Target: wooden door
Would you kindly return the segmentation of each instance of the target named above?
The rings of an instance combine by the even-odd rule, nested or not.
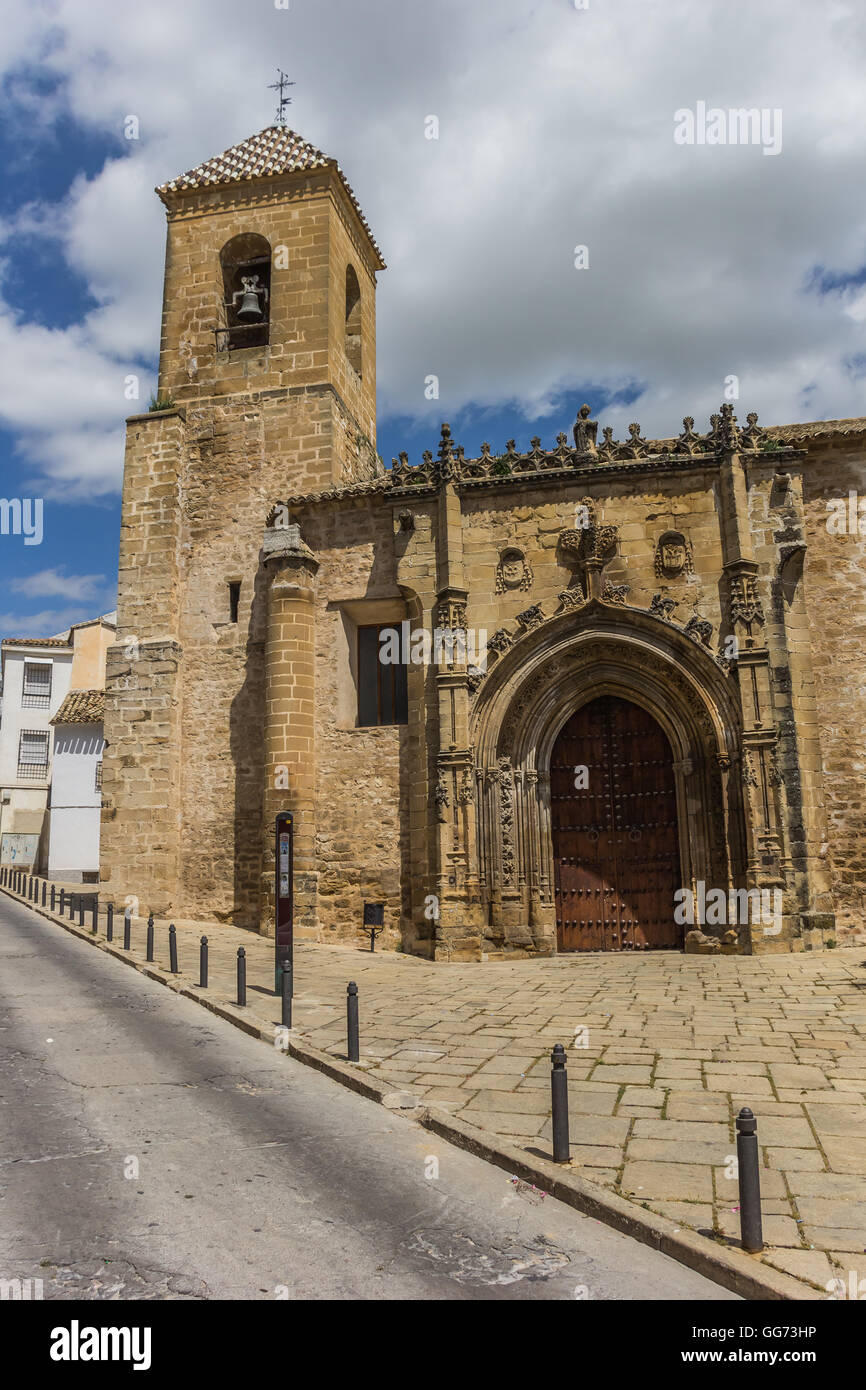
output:
[[[623,699],[604,695],[581,708],[564,726],[554,746],[551,764],[551,796],[558,945],[559,951],[600,951],[682,947],[684,929],[674,923],[675,893],[681,885],[673,760],[670,745],[658,722],[642,708]]]

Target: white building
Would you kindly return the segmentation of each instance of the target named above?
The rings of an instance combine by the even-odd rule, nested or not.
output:
[[[47,854],[47,813],[53,737],[51,721],[65,698],[70,685],[74,648],[67,636],[43,639],[5,639],[0,650],[2,669],[2,714],[0,718],[0,864],[32,871],[40,868]]]
[[[90,746],[100,745],[98,754],[81,754],[82,745],[88,741],[82,727],[72,728],[68,720],[59,728],[53,722],[70,691],[87,695],[104,689],[105,653],[115,634],[115,614],[74,625],[67,633],[48,638],[6,638],[0,645],[0,678],[2,682],[2,709],[0,713],[0,863],[44,874],[52,861],[75,882],[92,875],[99,862],[92,849],[93,800],[100,806],[93,758],[102,754],[101,710],[97,738],[91,731]],[[74,805],[80,810],[80,849],[74,853],[69,838],[70,817],[64,817],[59,852],[69,861],[61,865],[51,850],[52,761],[59,734],[63,744],[62,788],[63,812],[71,812]],[[82,780],[78,790],[72,785],[76,776]],[[99,813],[96,809],[97,843]]]
[[[54,743],[50,795],[50,819],[47,878],[98,883],[101,801],[101,778],[103,746],[103,718],[105,697],[103,689],[69,692],[52,721],[54,728]]]

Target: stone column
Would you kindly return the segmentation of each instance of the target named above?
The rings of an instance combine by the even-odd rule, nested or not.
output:
[[[298,525],[266,530],[262,552],[267,579],[266,681],[265,690],[265,780],[263,792],[263,832],[261,886],[261,931],[274,935],[274,827],[279,811],[290,811],[295,815],[294,902],[295,936],[299,939],[316,939],[318,930],[315,819],[316,799],[315,710],[315,595],[318,562],[302,539]]]

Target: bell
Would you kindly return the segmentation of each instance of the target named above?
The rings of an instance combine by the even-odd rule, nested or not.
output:
[[[259,320],[263,316],[259,303],[259,297],[257,292],[246,288],[242,295],[240,305],[237,311],[237,318],[247,320]]]

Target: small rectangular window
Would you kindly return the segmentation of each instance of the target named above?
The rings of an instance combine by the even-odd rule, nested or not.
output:
[[[380,659],[382,632],[394,632],[395,624],[358,627],[358,726],[363,727],[406,724],[408,720],[407,667],[402,663],[385,663]],[[395,631],[401,632],[398,623]]]
[[[22,779],[42,779],[48,776],[48,763],[49,733],[45,731],[31,730],[23,730],[20,735],[18,761],[18,777]]]
[[[23,708],[48,708],[50,704],[52,679],[52,665],[48,663],[42,663],[24,662],[24,669],[22,703]]]
[[[95,763],[95,791],[101,791],[102,787],[102,777],[103,763],[101,759]]]
[[[238,622],[239,605],[241,586],[240,581],[234,581],[229,583],[230,622],[234,624]]]

